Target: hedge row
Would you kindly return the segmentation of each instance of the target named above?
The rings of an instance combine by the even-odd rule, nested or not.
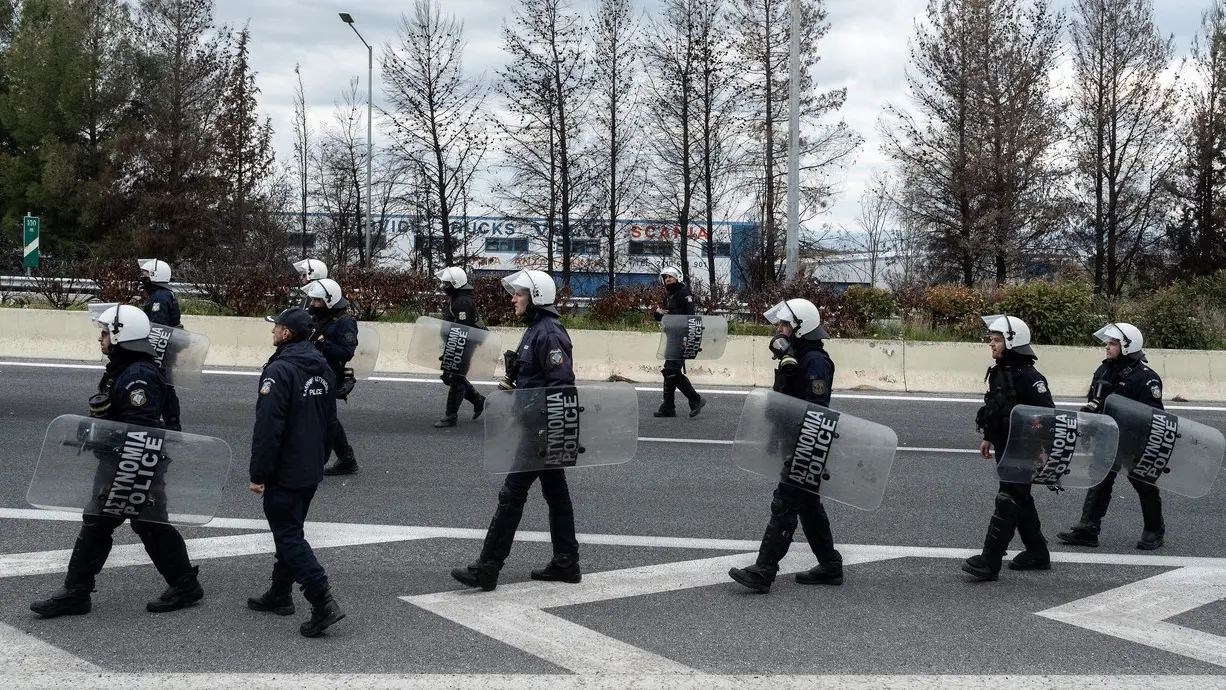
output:
[[[785,298],[808,298],[820,308],[828,331],[835,337],[901,337],[946,340],[979,340],[984,334],[980,316],[1005,312],[1022,318],[1031,326],[1036,344],[1094,345],[1093,332],[1107,321],[1128,321],[1143,329],[1147,347],[1187,349],[1226,349],[1226,270],[1211,277],[1176,284],[1147,295],[1111,301],[1096,299],[1089,283],[1077,281],[1043,281],[989,288],[937,285],[896,292],[856,286],[841,292],[815,283],[776,284],[761,290],[736,294],[695,294],[702,312],[728,314],[731,319],[764,325],[763,312]],[[276,311],[296,299],[297,276],[290,269],[280,270],[204,266],[180,270],[174,280],[196,283],[220,313],[246,316],[261,315]],[[346,268],[336,274],[359,319],[375,320],[441,312],[442,300],[432,277],[391,270]],[[586,321],[602,325],[634,327],[650,322],[651,310],[665,298],[662,285],[633,286],[604,294],[588,303]],[[62,275],[86,276],[98,282],[103,301],[127,301],[139,294],[134,263],[89,263],[58,268]],[[490,326],[509,325],[515,322],[510,300],[497,276],[474,279],[479,311]],[[68,308],[72,290],[48,280],[44,295],[53,307]],[[557,300],[563,314],[577,310],[568,288],[561,288]]]

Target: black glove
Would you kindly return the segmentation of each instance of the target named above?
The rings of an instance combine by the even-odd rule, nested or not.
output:
[[[356,380],[353,368],[345,368],[342,375],[342,379],[338,389],[336,397],[341,400],[347,400],[348,395],[352,392],[356,384]]]
[[[1111,393],[1111,385],[1102,379],[1093,382],[1087,404],[1080,408],[1080,411],[1091,413],[1100,413],[1104,406],[1106,397]]]
[[[798,362],[794,355],[790,339],[779,334],[770,341],[769,346],[774,358],[780,360],[780,364],[779,369],[786,375],[791,375],[797,366]]]

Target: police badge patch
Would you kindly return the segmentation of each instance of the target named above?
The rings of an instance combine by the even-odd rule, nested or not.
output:
[[[144,389],[137,389],[130,392],[129,399],[132,406],[137,407],[143,406],[147,401],[147,395]]]
[[[813,380],[811,384],[811,388],[814,395],[821,396],[825,394],[827,389],[825,380],[817,379],[819,380]]]
[[[161,305],[158,303],[153,303],[151,306],[151,311],[156,312],[160,311]]]
[[[1156,381],[1152,381],[1149,385],[1150,391],[1153,398],[1157,400],[1161,400],[1162,396],[1162,392],[1161,385]]]
[[[461,311],[457,313],[457,319],[461,321],[466,320],[466,313],[465,311]]]
[[[553,349],[549,351],[549,359],[550,365],[554,367],[562,365],[565,360],[564,352],[560,349]]]
[[[274,384],[274,380],[270,378],[265,378],[262,382],[259,391],[261,395],[266,395],[270,393]]]
[[[1045,382],[1040,380],[1035,383],[1034,386],[1035,389],[1038,393],[1043,394],[1048,392],[1047,386]]]
[[[356,335],[352,332],[346,332],[343,337],[345,344],[355,344],[357,341]]]

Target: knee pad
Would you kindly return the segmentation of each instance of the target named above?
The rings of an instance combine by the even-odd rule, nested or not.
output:
[[[997,492],[995,500],[995,506],[997,510],[1003,513],[1016,511],[1018,503],[1015,497],[1004,491]]]

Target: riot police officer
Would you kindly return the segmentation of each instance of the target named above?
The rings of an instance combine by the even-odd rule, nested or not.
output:
[[[312,281],[327,278],[328,276],[328,270],[326,265],[323,261],[308,258],[294,263],[293,266],[299,276],[301,285],[305,286]],[[300,305],[302,309],[309,310],[311,305],[311,298],[304,293]]]
[[[314,320],[313,342],[331,367],[336,385],[331,389],[335,398],[345,400],[356,382],[352,370],[345,366],[354,356],[358,343],[358,330],[356,322],[348,313],[349,304],[342,294],[340,285],[332,279],[326,278],[312,281],[302,289],[311,301],[309,313]],[[336,459],[324,467],[324,474],[330,476],[356,473],[358,469],[355,455],[337,415],[332,415],[330,434],[331,448],[336,454]]]
[[[131,305],[118,305],[102,313],[95,321],[102,327],[98,341],[108,363],[97,394],[90,399],[90,416],[148,428],[163,428],[162,409],[163,397],[169,388],[160,369],[154,363],[154,349],[148,338],[150,332],[149,321],[141,309]],[[32,603],[31,610],[45,617],[86,614],[92,610],[91,593],[111,550],[113,533],[126,519],[86,513],[72,552],[63,586],[48,599]],[[146,609],[152,613],[169,612],[193,605],[202,599],[204,592],[197,578],[198,568],[191,564],[184,539],[174,526],[132,518],[131,524],[158,571],[169,586],[158,599],[147,604]]]
[[[696,392],[684,371],[684,360],[671,360],[666,360],[662,370],[663,382],[663,400],[657,411],[652,414],[656,417],[676,417],[675,394],[679,389],[688,400],[691,418],[697,416],[706,404],[706,400]],[[691,289],[681,280],[682,274],[678,267],[671,266],[663,268],[660,275],[666,294],[664,302],[653,310],[653,318],[659,322],[668,314],[695,315],[695,307]]]
[[[820,564],[794,577],[797,583],[809,585],[841,585],[843,581],[842,555],[835,547],[828,517],[819,496],[781,481],[775,489],[771,504],[771,516],[764,534],[756,562],[747,568],[730,568],[729,577],[746,587],[764,593],[769,592],[779,569],[779,564],[790,548],[798,518],[810,547]],[[820,312],[812,302],[804,299],[788,299],[772,307],[765,315],[778,331],[769,346],[778,362],[773,390],[825,407],[829,406],[835,365],[825,350],[822,340],[830,337],[822,326]]]
[[[443,312],[443,320],[472,327],[484,329],[478,316],[474,290],[464,270],[459,267],[447,267],[437,272],[436,277],[441,283],[448,300]],[[479,419],[483,412],[485,400],[465,377],[455,374],[444,372],[440,377],[449,387],[444,416],[433,424],[435,428],[451,427],[456,425],[461,402],[465,400],[474,405],[473,420]]]
[[[574,514],[564,468],[508,473],[498,498],[498,506],[488,530],[479,559],[467,567],[452,569],[451,576],[465,585],[489,591],[496,587],[499,573],[511,549],[529,490],[538,479],[549,510],[549,520],[554,556],[545,568],[531,571],[531,579],[577,583],[581,580]],[[503,286],[511,294],[515,312],[527,326],[517,352],[505,352],[506,374],[499,386],[505,389],[519,388],[523,389],[575,385],[571,341],[554,305],[556,287],[551,275],[539,270],[523,270],[503,279]]]
[[[336,415],[335,378],[332,366],[310,340],[313,330],[312,317],[302,309],[289,308],[273,319],[273,343],[277,350],[263,368],[259,384],[249,472],[251,492],[262,496],[264,512],[274,539],[276,554],[269,590],[260,596],[248,598],[248,608],[285,615],[293,614],[292,586],[296,581],[312,607],[312,616],[300,626],[301,635],[315,637],[346,616],[332,595],[327,575],[305,538],[303,528],[313,496],[322,479],[330,422]]]
[[[1037,356],[1031,346],[1031,330],[1020,318],[1004,315],[982,317],[989,331],[988,343],[995,364],[989,368],[985,380],[989,387],[975,421],[983,437],[979,449],[982,459],[990,459],[994,450],[998,462],[1008,439],[1012,409],[1018,405],[1055,408],[1046,378],[1034,366]],[[1031,492],[1031,484],[1000,482],[982,553],[966,560],[961,569],[982,581],[997,581],[1004,556],[1015,532],[1020,536],[1025,549],[1012,560],[1009,567],[1014,570],[1046,570],[1050,568],[1050,555]]]
[[[1149,367],[1143,349],[1143,335],[1136,326],[1126,323],[1111,323],[1102,328],[1093,335],[1105,343],[1106,358],[1094,373],[1087,399],[1082,411],[1101,414],[1107,395],[1116,394],[1164,410],[1162,399],[1162,381],[1159,375]],[[1108,509],[1117,472],[1110,472],[1103,481],[1087,492],[1080,521],[1077,525],[1056,535],[1062,542],[1073,545],[1098,547],[1101,522]],[[1136,549],[1151,550],[1162,547],[1165,531],[1160,493],[1156,486],[1128,477],[1137,493],[1142,507],[1143,531]]]
[[[148,297],[143,309],[151,323],[174,328],[182,328],[180,307],[177,298],[168,285],[171,279],[171,268],[164,260],[153,259],[140,263],[141,273],[141,284]],[[176,390],[173,386],[167,385],[163,403],[166,428],[181,432],[181,410]]]

